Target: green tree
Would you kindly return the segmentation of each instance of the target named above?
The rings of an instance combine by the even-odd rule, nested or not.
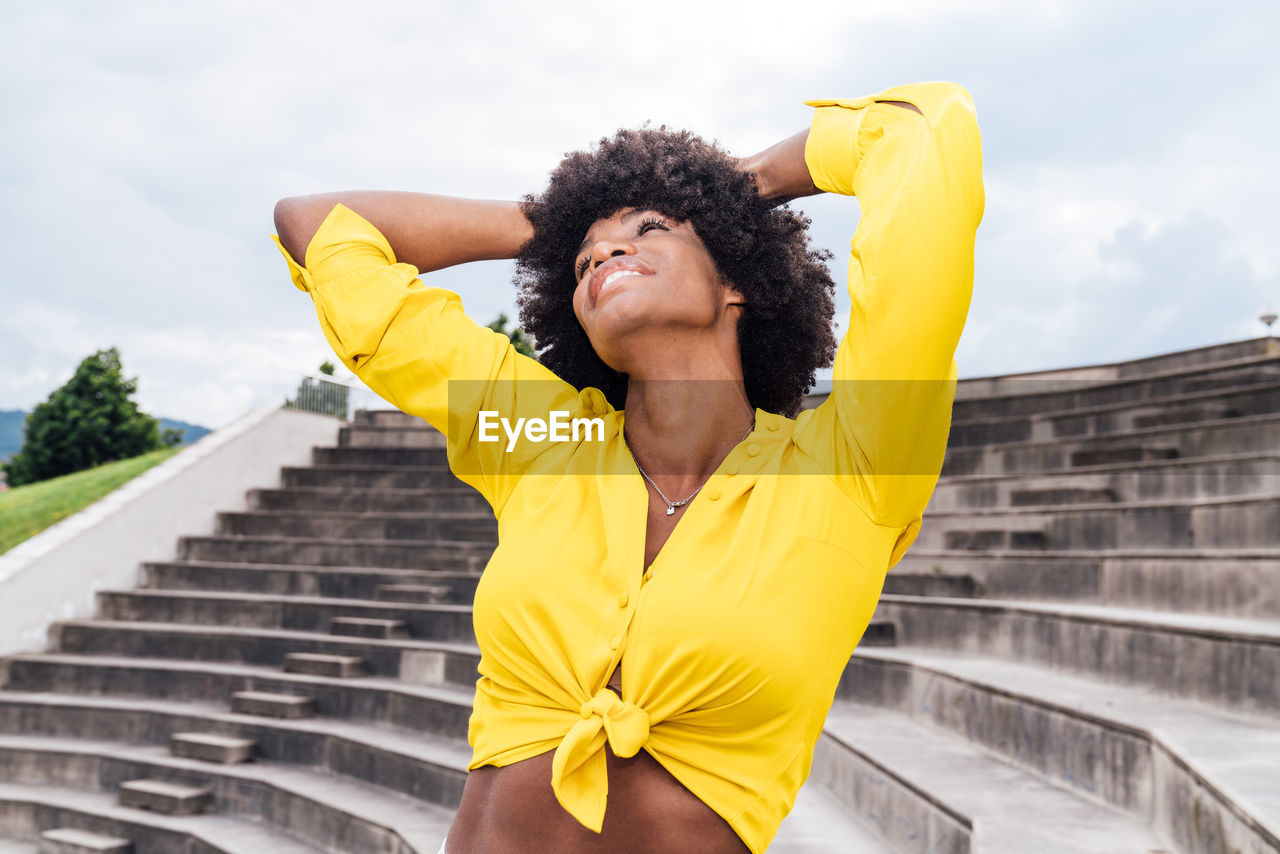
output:
[[[82,361],[71,379],[35,408],[25,421],[23,446],[6,467],[10,485],[18,486],[82,470],[113,461],[130,458],[164,447],[157,419],[141,412],[131,397],[137,390],[137,378],[124,379],[119,351],[115,347],[92,354]]]
[[[504,313],[500,313],[496,319],[486,326],[488,328],[505,335],[509,338],[517,351],[532,358],[536,358],[533,338],[518,327],[513,327],[510,331],[506,327],[509,319]]]
[[[293,398],[287,398],[283,407],[335,416],[346,420],[348,410],[350,389],[343,384],[306,376],[300,384]],[[333,376],[335,371],[333,363],[326,361],[319,366],[319,372],[326,376]]]

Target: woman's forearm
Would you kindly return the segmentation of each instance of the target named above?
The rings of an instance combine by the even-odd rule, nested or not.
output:
[[[305,263],[305,251],[322,222],[336,204],[342,204],[370,222],[389,242],[398,260],[426,272],[472,261],[514,258],[532,235],[532,228],[516,202],[468,199],[422,193],[387,191],[346,191],[281,199],[275,207],[275,225],[282,243],[296,262]]]
[[[810,130],[805,129],[754,155],[739,159],[740,168],[754,174],[760,194],[763,198],[776,200],[780,203],[792,199],[817,194],[822,192],[814,185],[804,158],[805,144]]]

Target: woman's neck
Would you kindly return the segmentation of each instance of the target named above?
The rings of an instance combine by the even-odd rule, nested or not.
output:
[[[700,486],[715,470],[732,449],[744,439],[754,420],[755,412],[747,397],[742,379],[642,380],[631,378],[628,384],[625,412],[625,437],[635,459],[647,474],[662,485],[663,493],[678,497]]]

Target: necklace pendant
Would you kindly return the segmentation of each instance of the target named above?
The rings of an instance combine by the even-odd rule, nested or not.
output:
[[[675,511],[675,507],[673,506],[668,506],[666,513],[667,516],[673,515]]]

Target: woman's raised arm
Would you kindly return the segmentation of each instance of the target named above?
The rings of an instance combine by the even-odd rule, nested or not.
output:
[[[388,191],[347,191],[286,198],[275,205],[274,222],[282,244],[292,257],[305,264],[305,252],[323,221],[337,204],[341,204],[368,220],[389,242],[398,261],[412,265],[424,273],[467,262],[514,258],[532,235],[532,228],[516,202],[469,199],[423,193]]]

